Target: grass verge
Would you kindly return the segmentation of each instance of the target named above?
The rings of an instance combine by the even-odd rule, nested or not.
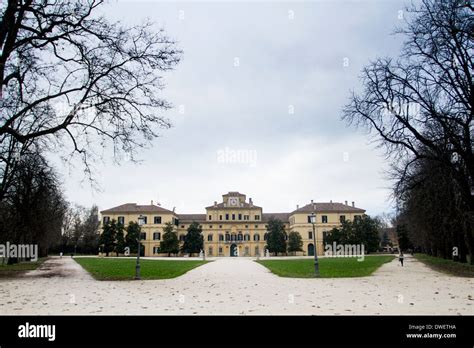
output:
[[[15,264],[9,265],[0,263],[0,278],[6,278],[15,277],[20,275],[27,271],[34,270],[38,268],[47,258],[45,256],[44,258],[40,258],[36,261],[23,261]]]
[[[363,261],[358,261],[357,258],[323,258],[319,259],[319,266],[321,278],[365,277],[370,275],[382,265],[393,260],[394,256],[389,255],[385,256],[366,256]],[[302,278],[314,278],[314,259],[294,259],[292,260],[259,260],[257,262],[268,268],[271,272],[281,277]]]
[[[75,257],[74,260],[78,263],[97,280],[129,280],[134,279],[135,271],[136,259],[130,258],[87,258]],[[168,279],[177,277],[187,272],[192,269],[207,263],[208,261],[193,260],[187,261],[165,260],[148,260],[144,259],[140,260],[141,272],[141,278],[149,280],[154,279]]]
[[[470,265],[466,263],[461,263],[450,260],[440,258],[427,255],[425,254],[417,253],[413,256],[419,261],[423,263],[434,270],[456,276],[465,277],[474,277],[474,265]]]

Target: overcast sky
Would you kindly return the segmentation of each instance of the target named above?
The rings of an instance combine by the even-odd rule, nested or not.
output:
[[[355,201],[357,206],[374,215],[391,211],[390,184],[385,171],[389,168],[382,153],[363,131],[354,129],[341,120],[341,109],[347,101],[351,89],[358,90],[360,70],[372,59],[382,56],[395,56],[399,51],[401,38],[392,34],[395,26],[404,23],[400,18],[405,1],[316,1],[290,2],[264,1],[255,3],[234,1],[222,2],[206,2],[120,1],[111,0],[103,9],[111,21],[120,20],[126,24],[136,24],[148,18],[164,28],[184,52],[182,61],[165,80],[167,87],[162,96],[175,106],[164,114],[173,124],[173,129],[161,131],[161,137],[153,141],[151,147],[141,153],[142,165],[125,163],[121,166],[97,163],[96,172],[101,191],[93,191],[87,182],[81,184],[81,166],[72,171],[57,165],[63,177],[67,200],[86,206],[98,203],[100,210],[130,202],[147,205],[152,200],[171,210],[175,206],[178,213],[205,213],[204,207],[221,200],[221,195],[229,191],[243,192],[267,212],[288,212],[311,201]]]

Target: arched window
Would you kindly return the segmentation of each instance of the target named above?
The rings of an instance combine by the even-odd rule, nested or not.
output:
[[[183,242],[184,242],[185,238],[185,236],[186,235],[182,234],[179,236],[179,240]]]
[[[266,242],[268,235],[268,233],[265,233],[264,235],[264,239]]]
[[[226,241],[230,241],[231,239],[231,237],[229,233],[226,233],[225,235],[225,239]]]
[[[245,234],[244,236],[244,240],[246,241],[250,241],[250,235],[249,234]]]
[[[241,241],[243,240],[243,237],[242,233],[239,233],[238,236],[238,240]]]
[[[236,239],[236,235],[235,234],[231,234],[231,241],[235,241]]]
[[[260,236],[257,232],[257,234],[254,234],[254,241],[259,241],[260,240]]]
[[[224,235],[223,234],[219,234],[219,241],[224,241]]]
[[[213,234],[208,234],[207,239],[208,241],[212,241],[213,239]]]

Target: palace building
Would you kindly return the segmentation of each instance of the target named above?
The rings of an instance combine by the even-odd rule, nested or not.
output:
[[[134,203],[128,203],[109,209],[101,211],[102,223],[115,219],[119,223],[126,225],[131,221],[137,222],[140,215],[145,219],[142,229],[142,241],[145,256],[159,256],[160,241],[162,237],[164,224],[171,221],[176,227],[176,232],[181,243],[184,242],[187,229],[193,221],[198,222],[202,228],[204,239],[204,247],[206,256],[264,256],[267,232],[266,223],[272,217],[282,220],[287,233],[297,231],[301,235],[303,243],[303,250],[302,255],[314,255],[313,226],[310,220],[310,215],[314,212],[316,216],[315,230],[316,234],[316,243],[318,255],[323,254],[323,234],[338,226],[345,220],[351,220],[366,213],[364,209],[356,208],[354,204],[330,202],[326,203],[311,202],[288,213],[264,213],[263,208],[254,204],[251,198],[246,199],[246,195],[238,192],[229,192],[223,195],[220,204],[216,201],[211,205],[205,208],[206,214],[180,214],[153,204],[147,205],[138,205]]]

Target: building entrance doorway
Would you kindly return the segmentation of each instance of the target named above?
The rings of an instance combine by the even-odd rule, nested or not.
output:
[[[308,244],[308,256],[314,256],[314,245],[312,244]]]
[[[237,246],[234,242],[232,245],[231,243],[230,250],[230,256],[233,257],[237,257],[238,255]]]

